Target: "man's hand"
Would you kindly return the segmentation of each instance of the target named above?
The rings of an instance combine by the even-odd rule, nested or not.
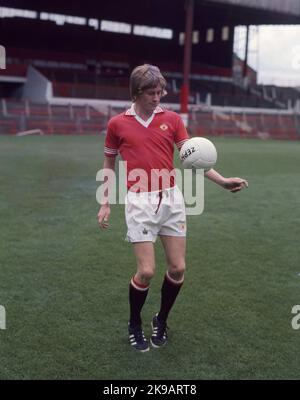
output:
[[[244,188],[248,188],[248,182],[244,179],[242,179],[237,177],[233,177],[231,178],[225,178],[225,180],[222,186],[226,189],[231,191],[231,192],[235,193],[243,189]]]
[[[98,220],[100,228],[105,229],[109,227],[108,221],[110,214],[110,206],[109,204],[105,204],[101,206],[99,211],[98,214]]]
[[[212,181],[216,183],[226,189],[229,190],[234,193],[239,191],[244,188],[248,188],[248,182],[245,180],[238,177],[225,178],[223,176],[213,169],[211,169],[205,172],[205,176]]]

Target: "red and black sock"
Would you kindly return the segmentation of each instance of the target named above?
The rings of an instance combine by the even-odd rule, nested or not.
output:
[[[141,311],[146,299],[149,289],[150,284],[146,285],[141,284],[133,277],[131,280],[129,287],[129,293],[130,315],[130,319],[129,321],[130,327],[134,327],[141,324]]]
[[[176,299],[183,284],[184,278],[180,281],[177,281],[173,279],[166,273],[161,290],[161,307],[157,317],[159,321],[164,322],[166,322],[167,319],[170,311]]]

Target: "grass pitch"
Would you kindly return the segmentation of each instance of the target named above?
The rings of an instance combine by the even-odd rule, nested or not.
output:
[[[113,206],[109,231],[103,232],[98,228],[96,216],[99,208],[94,196],[97,188],[96,173],[102,166],[103,137],[14,137],[2,136],[0,141],[0,303],[6,310],[6,330],[0,330],[0,379],[300,379],[299,347],[300,330],[292,330],[292,305],[300,304],[300,260],[298,247],[300,219],[299,207],[300,189],[300,143],[233,139],[213,139],[220,155],[216,169],[226,176],[240,176],[249,180],[249,189],[237,194],[231,194],[206,179],[205,185],[205,209],[202,215],[188,217],[187,273],[184,286],[169,319],[169,343],[164,349],[151,349],[150,353],[138,354],[127,345],[128,283],[135,270],[131,246],[123,240],[126,232],[123,206]],[[150,335],[150,320],[159,307],[160,289],[165,267],[162,246],[157,241],[157,268],[143,313],[145,332]]]

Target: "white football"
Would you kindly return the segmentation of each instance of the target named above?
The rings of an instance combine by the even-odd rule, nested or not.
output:
[[[213,143],[209,140],[205,138],[201,137],[193,137],[185,142],[181,148],[180,153],[180,159],[184,168],[191,168],[208,170],[213,167],[216,163],[217,159],[217,151]]]

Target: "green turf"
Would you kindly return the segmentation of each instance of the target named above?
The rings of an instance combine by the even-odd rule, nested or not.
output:
[[[0,137],[0,304],[6,307],[7,330],[0,330],[0,379],[194,379],[300,379],[299,347],[300,331],[291,328],[291,306],[300,303],[300,260],[298,246],[300,230],[299,200],[300,196],[300,143],[233,139],[214,139],[219,153],[217,169],[226,176],[242,176],[249,180],[249,189],[234,195],[205,180],[205,210],[203,215],[188,217],[188,237],[186,281],[169,320],[169,343],[165,348],[138,355],[127,345],[128,282],[135,269],[131,247],[124,240],[126,230],[122,206],[113,206],[109,231],[101,232],[97,226],[96,173],[101,166],[103,138],[97,137],[7,137]],[[150,333],[150,321],[159,304],[160,287],[165,268],[162,248],[157,242],[157,271],[143,312],[146,334]]]

